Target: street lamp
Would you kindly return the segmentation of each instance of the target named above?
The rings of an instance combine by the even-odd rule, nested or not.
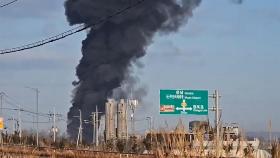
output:
[[[27,88],[34,91],[36,94],[36,145],[39,146],[39,133],[38,135],[39,129],[39,124],[38,126],[39,121],[38,112],[39,114],[38,109],[38,104],[39,92],[38,88],[34,88],[26,86],[25,88]]]
[[[152,130],[153,125],[152,127],[153,122],[153,118],[151,117],[146,117],[147,122],[148,120],[149,128],[150,133]]]
[[[1,114],[1,117],[3,117],[3,110],[2,112],[3,108],[3,96],[6,94],[4,92],[0,92],[0,100],[1,112],[0,110]]]

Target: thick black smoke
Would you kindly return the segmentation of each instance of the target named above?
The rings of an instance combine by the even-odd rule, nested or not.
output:
[[[193,9],[199,5],[201,0],[145,0],[144,2],[124,14],[115,17],[107,21],[101,25],[90,29],[85,40],[82,43],[82,59],[77,67],[76,74],[79,80],[72,83],[75,85],[74,96],[70,110],[68,114],[68,134],[73,138],[77,137],[79,123],[78,119],[73,117],[78,115],[78,109],[82,109],[83,118],[88,119],[91,112],[95,111],[96,104],[100,111],[104,112],[104,104],[106,100],[112,96],[113,90],[121,86],[123,82],[129,74],[129,69],[134,62],[139,58],[145,55],[147,46],[151,43],[154,35],[158,32],[166,33],[176,31],[192,14]],[[68,0],[65,2],[66,14],[68,20],[71,25],[78,24],[84,24],[89,25],[97,21],[102,17],[108,16],[120,10],[138,2],[138,0]],[[91,129],[90,125],[85,125],[83,130],[86,138],[92,138]]]

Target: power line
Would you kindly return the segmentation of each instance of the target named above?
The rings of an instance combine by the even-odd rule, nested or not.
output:
[[[17,108],[16,110],[18,110],[30,113],[31,114],[36,115],[37,113],[29,109],[23,108],[21,108],[20,103],[10,96],[3,92],[2,93],[5,97],[2,99],[4,100],[6,104],[13,106]],[[50,117],[50,114],[43,113],[39,113],[38,111],[38,114],[39,116]],[[10,100],[7,100],[8,99]]]
[[[19,105],[23,105],[22,104],[18,102],[15,98],[10,96],[4,92],[2,92],[5,97],[10,100],[11,101],[9,101],[4,98],[5,101],[9,103],[9,105],[15,106],[15,107],[19,108]],[[31,111],[33,111],[29,109],[31,108],[24,108],[30,110]]]
[[[17,102],[16,100],[13,99],[5,93],[3,92],[3,94],[6,97],[4,98],[5,102],[8,102],[11,105],[16,107],[19,108],[20,103]],[[6,98],[9,99],[10,101],[6,100]],[[11,103],[10,101],[14,102],[14,103]],[[14,104],[15,103],[15,104]]]
[[[2,8],[12,4],[18,1],[19,0],[14,0],[12,1],[11,1],[7,3],[0,5],[0,8]]]
[[[42,46],[43,45],[57,41],[65,38],[69,36],[77,33],[87,29],[91,27],[99,25],[111,19],[116,16],[121,15],[132,9],[136,7],[145,1],[146,0],[140,0],[138,1],[132,5],[129,6],[121,10],[119,10],[112,14],[106,17],[100,18],[97,22],[87,25],[80,25],[74,28],[59,34],[40,41],[39,41],[25,45],[8,49],[6,49],[0,50],[0,55],[12,53],[30,49]]]
[[[35,112],[34,112],[20,108],[1,108],[4,110],[19,111],[25,112],[31,114],[35,115],[37,113]],[[39,113],[39,116],[49,118],[50,117],[49,114]]]
[[[3,110],[19,111],[27,113],[35,114],[37,113],[33,112],[27,110],[15,108],[3,108]],[[41,113],[41,114],[38,115],[44,117],[49,118],[50,118],[54,115],[52,114],[45,114]],[[21,122],[26,123],[37,123],[36,121],[28,121],[24,120]],[[61,121],[65,122],[66,120],[60,118],[56,119],[57,122],[61,122]],[[47,123],[51,123],[50,120],[48,121],[38,121],[38,123]],[[56,114],[56,117],[60,117],[61,116],[60,114]]]
[[[42,122],[30,121],[21,121],[24,123],[38,123],[43,124],[44,123],[48,124],[52,122],[49,121],[44,121],[46,122],[40,121]]]
[[[18,105],[12,103],[4,98],[5,103],[9,105],[17,107],[16,110],[19,110],[30,113],[31,114],[36,115],[37,113],[33,111],[24,109],[19,107]],[[37,114],[40,116],[48,116],[48,114],[40,113]],[[3,109],[5,109],[4,107]]]
[[[6,99],[7,98],[8,98],[6,94],[4,93],[6,96],[6,98],[4,98],[2,99],[6,102],[5,103],[11,106],[17,107],[15,108],[3,108],[5,107],[1,108],[5,110],[10,110],[21,111],[31,114],[33,115],[31,116],[37,115],[37,112],[35,112],[31,110],[23,108],[20,106],[18,106],[22,104],[18,104],[18,105],[11,102]],[[53,114],[49,113],[46,113],[38,112],[38,115],[44,117],[48,117],[48,118],[52,117]],[[56,114],[57,117],[66,117],[61,114]],[[9,99],[11,99],[10,97]]]

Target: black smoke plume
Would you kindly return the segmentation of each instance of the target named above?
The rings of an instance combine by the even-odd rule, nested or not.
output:
[[[72,83],[75,87],[72,105],[68,114],[68,122],[67,130],[70,137],[75,138],[77,137],[79,122],[78,118],[72,117],[78,115],[78,109],[82,110],[83,119],[88,119],[91,113],[95,110],[95,106],[98,106],[99,111],[104,112],[104,102],[113,95],[113,90],[120,87],[129,74],[129,69],[134,62],[145,55],[147,46],[151,43],[154,35],[158,32],[163,33],[175,32],[192,14],[193,9],[199,5],[201,0],[144,0],[144,2],[133,8],[124,14],[114,17],[100,25],[92,27],[88,32],[86,39],[82,43],[82,58],[76,69],[76,74],[79,80]],[[113,14],[117,11],[139,2],[139,0],[67,0],[65,3],[66,15],[70,25],[81,24],[89,25],[96,22],[102,17],[106,17]],[[92,137],[91,124],[83,126],[84,136],[88,140]]]

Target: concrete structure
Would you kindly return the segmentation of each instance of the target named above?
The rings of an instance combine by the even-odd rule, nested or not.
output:
[[[241,134],[239,129],[239,125],[236,123],[232,123],[228,124],[225,124],[222,129],[223,135],[223,139],[227,141],[232,140],[234,140],[235,141],[240,135]]]
[[[190,121],[189,124],[189,131],[192,133],[196,132],[196,130],[208,132],[209,134],[209,122],[205,121]]]
[[[111,140],[115,139],[116,135],[115,128],[115,114],[116,104],[115,100],[111,99],[109,99],[107,103],[105,105],[105,141]]]
[[[127,105],[124,99],[121,99],[117,107],[117,138],[120,139],[126,139],[127,135]]]

